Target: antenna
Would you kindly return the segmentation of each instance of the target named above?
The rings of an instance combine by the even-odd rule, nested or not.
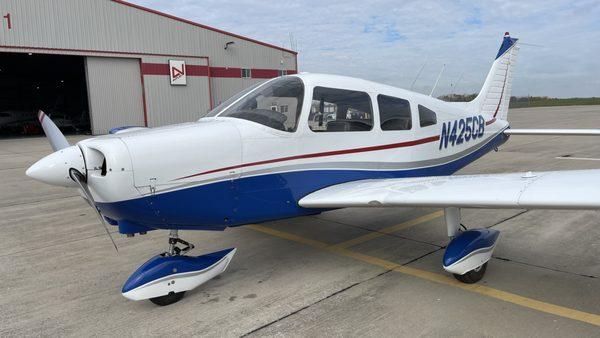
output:
[[[294,36],[292,32],[289,32],[289,35],[290,49],[294,51],[297,51],[297,41]]]
[[[412,91],[415,84],[420,75],[425,67],[427,63],[428,59],[425,60],[425,61],[418,72],[413,81],[410,87],[411,92]]]
[[[547,46],[537,44],[525,43],[521,41],[519,41],[519,45],[529,46],[538,47],[545,47]]]
[[[455,92],[456,88],[458,85],[458,84],[461,80],[464,74],[464,72],[461,72],[458,79],[457,80],[454,84],[455,85],[451,85],[452,88],[451,92],[451,96],[453,96]]]
[[[447,64],[443,64],[442,68],[440,72],[432,89],[429,95],[431,97],[433,94],[436,88],[443,73],[445,69],[446,65]]]

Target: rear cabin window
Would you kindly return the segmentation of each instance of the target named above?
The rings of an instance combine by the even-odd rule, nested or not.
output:
[[[308,123],[311,130],[315,132],[341,132],[368,131],[372,129],[373,123],[373,117],[370,97],[366,92],[320,87],[315,87],[313,93],[313,98]]]
[[[435,112],[421,105],[418,105],[420,123],[420,127],[425,127],[429,126],[434,125],[437,123],[437,117]]]
[[[412,122],[410,104],[407,100],[390,96],[383,95],[379,94],[377,98],[379,108],[381,125],[381,129],[385,131],[388,130],[410,130],[412,127]]]

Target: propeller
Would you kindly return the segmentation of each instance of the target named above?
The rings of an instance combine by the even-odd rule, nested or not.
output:
[[[73,182],[78,186],[85,197],[86,202],[93,208],[99,219],[101,224],[117,252],[118,248],[108,228],[105,220],[97,206],[88,187],[87,178],[78,168],[85,171],[85,165],[83,156],[78,146],[71,146],[60,130],[50,118],[40,109],[38,113],[38,118],[54,152],[35,163],[25,172],[28,176],[45,183],[70,187],[74,187]]]
[[[116,251],[118,252],[118,248],[106,224],[106,221],[97,207],[87,185],[87,180],[85,176],[81,172],[74,168],[70,168],[69,171],[69,175],[79,186],[83,192],[86,197],[86,200],[90,206],[94,209],[106,233],[110,239]]]
[[[47,137],[52,148],[55,152],[62,149],[66,148],[70,146],[69,142],[67,140],[60,130],[50,118],[41,110],[39,110],[38,115],[38,119]]]

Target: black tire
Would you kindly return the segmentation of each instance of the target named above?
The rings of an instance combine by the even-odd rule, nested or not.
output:
[[[159,306],[165,306],[173,304],[179,301],[184,297],[185,291],[181,292],[177,293],[171,292],[167,295],[153,298],[150,298],[150,301],[155,304]]]
[[[483,277],[486,271],[487,266],[487,262],[485,263],[479,267],[468,272],[462,275],[454,274],[454,277],[461,282],[468,284],[472,284],[477,282],[480,281]]]

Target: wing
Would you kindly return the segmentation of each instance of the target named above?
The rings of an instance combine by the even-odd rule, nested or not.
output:
[[[310,208],[370,207],[399,206],[481,208],[561,209],[600,209],[600,170],[582,170],[475,175],[465,175],[410,178],[364,180],[345,183],[329,187],[310,194],[299,201],[300,206]]]

